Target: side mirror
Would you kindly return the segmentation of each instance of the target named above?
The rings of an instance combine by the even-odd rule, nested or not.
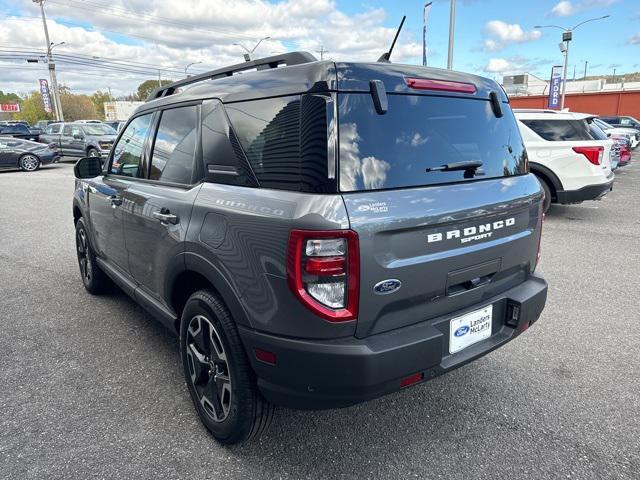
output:
[[[74,174],[76,178],[81,179],[87,179],[94,178],[98,176],[102,173],[102,161],[100,157],[85,157],[78,160],[74,166]]]
[[[81,134],[79,134],[77,133],[73,135],[74,140],[75,139],[81,140],[85,137]]]

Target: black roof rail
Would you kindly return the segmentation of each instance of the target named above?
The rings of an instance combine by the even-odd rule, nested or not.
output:
[[[160,86],[151,93],[146,101],[164,97],[174,94],[178,88],[204,81],[231,76],[236,73],[251,69],[264,70],[276,68],[285,65],[287,66],[296,65],[317,61],[317,58],[310,53],[306,52],[291,52],[245,62],[225,67],[200,74],[188,77],[170,84]]]

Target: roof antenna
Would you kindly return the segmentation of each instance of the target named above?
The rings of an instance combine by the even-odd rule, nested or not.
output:
[[[405,21],[406,17],[406,14],[402,19],[395,36],[390,48],[389,51],[384,53],[377,61],[378,62],[386,63],[390,63],[390,57],[392,52],[394,48],[399,35]]]

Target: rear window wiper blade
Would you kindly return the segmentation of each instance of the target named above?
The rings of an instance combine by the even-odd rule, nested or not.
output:
[[[479,168],[484,164],[480,161],[463,161],[461,162],[454,162],[446,164],[439,166],[427,168],[425,170],[426,172],[439,171],[473,171]]]

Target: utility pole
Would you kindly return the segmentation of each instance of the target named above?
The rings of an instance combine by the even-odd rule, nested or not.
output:
[[[324,58],[324,54],[329,53],[327,50],[326,51],[322,45],[321,46],[320,50],[318,50],[315,52],[320,54],[320,60],[323,60]]]
[[[48,66],[52,88],[52,95],[56,119],[59,121],[64,121],[64,117],[61,105],[55,70],[55,65],[52,54],[52,43],[50,42],[44,7],[44,0],[33,0],[34,3],[39,4],[43,23],[45,38],[47,50]]]
[[[616,68],[613,68],[613,72],[612,83],[617,83],[615,82],[616,78]]]
[[[586,80],[587,73],[587,69],[588,61],[585,61],[584,72],[583,80]]]
[[[454,39],[455,17],[455,0],[451,0],[450,13],[449,38],[448,52],[447,69],[453,69],[453,57]]]

